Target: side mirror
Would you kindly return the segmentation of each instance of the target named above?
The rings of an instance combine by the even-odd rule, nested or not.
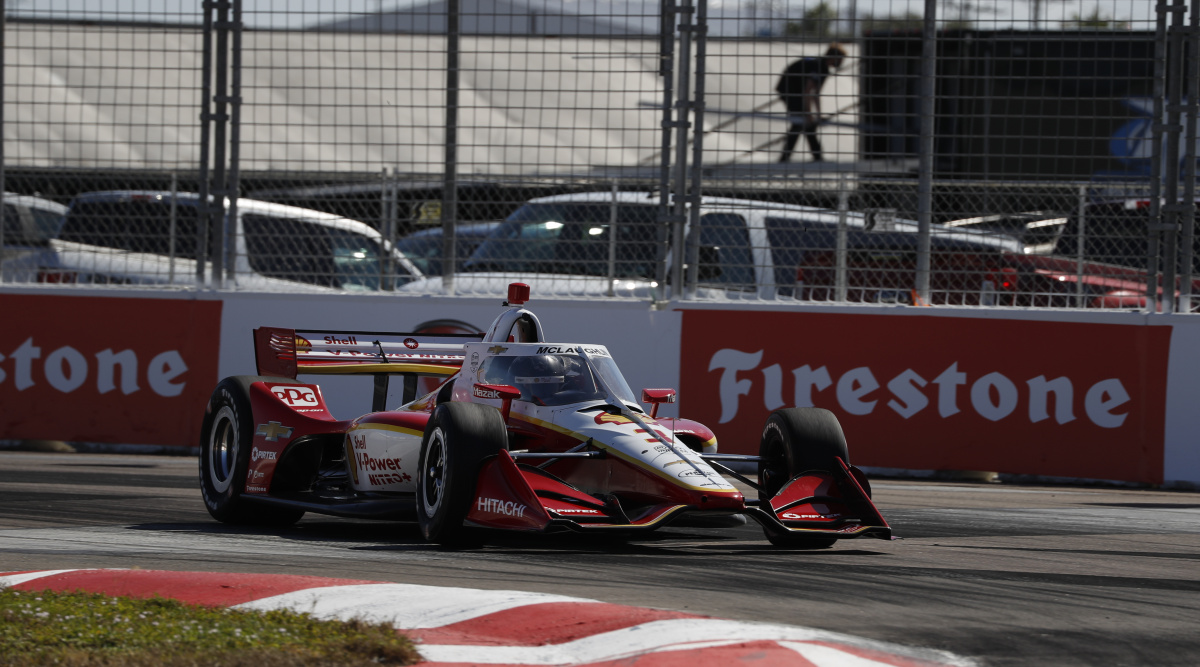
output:
[[[659,404],[664,403],[676,403],[676,390],[667,388],[669,389],[643,389],[641,401],[652,405],[650,415],[652,419],[656,417]]]
[[[499,399],[503,401],[501,409],[503,419],[507,425],[510,412],[512,400],[520,397],[521,393],[518,389],[510,385],[503,385],[479,383],[475,383],[473,387],[473,397],[492,400]]]

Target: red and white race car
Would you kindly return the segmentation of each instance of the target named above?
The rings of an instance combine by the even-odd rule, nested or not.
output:
[[[207,509],[217,520],[234,523],[291,524],[308,511],[340,516],[418,521],[426,539],[449,546],[480,543],[488,529],[525,532],[623,532],[652,530],[671,523],[751,517],[760,523],[772,544],[802,548],[830,547],[837,539],[866,536],[889,539],[892,531],[871,501],[868,480],[849,460],[843,431],[831,412],[814,408],[780,409],[767,418],[758,456],[720,455],[712,431],[688,419],[656,418],[658,404],[676,400],[673,389],[644,389],[641,406],[604,345],[547,342],[537,315],[521,306],[528,300],[528,286],[512,285],[506,309],[483,335],[401,334],[259,328],[254,333],[258,376],[233,376],[220,381],[209,401],[200,436],[200,482]],[[352,420],[338,420],[327,408],[319,386],[298,381],[297,375],[368,374],[375,378],[374,410]],[[396,410],[385,409],[389,377],[402,376],[406,402]],[[417,380],[424,375],[445,380],[433,392],[416,397]],[[757,491],[758,499],[748,499],[725,476],[736,478]],[[747,479],[733,469],[757,463],[757,480]]]

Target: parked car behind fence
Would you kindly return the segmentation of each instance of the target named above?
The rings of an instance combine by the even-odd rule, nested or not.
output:
[[[3,237],[0,252],[0,274],[4,282],[21,282],[54,281],[56,275],[40,271],[42,267],[53,263],[53,251],[50,240],[57,235],[68,207],[56,202],[34,196],[3,193]]]
[[[838,301],[924,305],[1134,308],[1144,306],[1144,272],[1136,268],[1086,261],[1055,255],[1035,255],[934,235],[931,242],[929,304],[922,303],[917,292],[918,235],[854,231],[850,233],[844,261],[840,268],[836,251],[828,250],[809,254],[802,269],[803,299],[822,302]]]
[[[235,288],[280,291],[301,289],[369,291],[423,277],[419,270],[403,255],[388,248],[378,232],[364,223],[324,212],[240,198],[231,237],[234,244],[233,279]],[[72,200],[58,239],[51,242],[58,256],[53,268],[65,281],[83,284],[196,285],[198,237],[200,233],[198,195],[189,193],[113,191],[80,194]]]
[[[513,278],[529,283],[537,294],[563,296],[620,296],[653,299],[657,288],[658,262],[669,244],[665,226],[660,223],[658,193],[594,192],[533,199],[514,212],[477,247],[454,280],[456,293],[502,295]],[[697,298],[760,299],[793,299],[797,273],[807,252],[835,247],[839,229],[862,229],[878,220],[879,227],[909,233],[917,231],[916,222],[866,214],[742,199],[707,197],[701,199],[698,230],[692,236],[698,262],[694,292]],[[1020,243],[1008,237],[969,230],[937,230],[937,234],[950,238],[969,239],[981,244],[1018,250]],[[401,291],[419,293],[442,293],[443,281],[426,279],[409,284]],[[667,256],[668,296],[671,258]]]
[[[440,225],[419,230],[407,235],[396,242],[397,249],[411,261],[426,276],[442,276],[444,230]],[[460,263],[469,258],[480,243],[501,223],[497,222],[462,223],[455,227],[456,256]]]

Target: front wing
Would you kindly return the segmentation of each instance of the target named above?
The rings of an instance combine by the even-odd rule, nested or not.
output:
[[[861,472],[838,459],[839,471],[813,471],[798,475],[770,500],[748,500],[741,508],[706,509],[696,505],[668,503],[626,507],[614,496],[584,492],[538,467],[520,463],[506,450],[484,463],[480,472],[472,505],[466,519],[467,526],[526,532],[554,532],[567,530],[581,532],[654,530],[670,523],[686,513],[724,514],[743,513],[759,522],[767,532],[777,534],[805,534],[843,539],[867,536],[885,539],[891,539],[891,529],[870,500]]]

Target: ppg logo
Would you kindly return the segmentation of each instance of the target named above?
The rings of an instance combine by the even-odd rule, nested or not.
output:
[[[319,405],[315,391],[304,387],[284,386],[276,386],[271,390],[274,395],[282,401],[293,407],[314,407]]]

